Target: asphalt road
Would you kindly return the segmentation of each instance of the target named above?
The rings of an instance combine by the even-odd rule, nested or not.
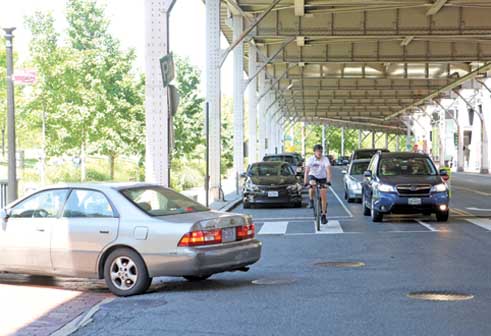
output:
[[[491,208],[491,184],[491,177],[457,174],[452,177],[453,194],[451,217],[447,224],[436,223],[433,217],[416,217],[388,216],[383,223],[373,223],[361,214],[361,204],[348,204],[336,195],[342,195],[341,170],[336,167],[333,188],[329,195],[329,225],[316,233],[310,209],[276,208],[244,209],[239,206],[233,211],[252,214],[257,225],[258,237],[263,243],[263,257],[248,273],[230,273],[218,274],[201,283],[190,283],[182,279],[156,278],[149,294],[127,298],[118,298],[102,306],[87,325],[77,331],[75,335],[334,335],[491,335],[489,312],[491,308],[490,264],[491,260]],[[419,291],[455,292],[473,295],[471,300],[455,302],[420,301],[407,297],[409,293]],[[364,266],[346,268],[326,267],[315,264],[323,262],[363,262]],[[95,289],[85,288],[84,293]]]

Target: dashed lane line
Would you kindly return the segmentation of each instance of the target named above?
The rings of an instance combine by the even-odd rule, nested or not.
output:
[[[284,235],[286,232],[288,226],[288,222],[284,221],[280,222],[276,222],[265,222],[258,233],[258,235]]]
[[[344,232],[338,220],[329,220],[327,224],[323,225],[320,226],[320,231],[317,230],[317,227],[316,229],[316,233],[319,234],[337,234],[344,233]],[[314,226],[316,226],[315,221],[314,222]]]
[[[469,218],[465,220],[467,221],[482,228],[486,230],[491,231],[491,220],[486,218]]]

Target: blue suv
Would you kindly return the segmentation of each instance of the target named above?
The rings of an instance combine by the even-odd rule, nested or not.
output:
[[[449,216],[449,195],[447,186],[445,182],[448,178],[446,170],[438,171],[430,157],[425,154],[405,152],[378,152],[372,158],[367,170],[364,174],[364,180],[362,186],[362,203],[365,216],[371,215],[373,222],[382,222],[384,214],[393,213],[397,214],[420,213],[427,215],[436,214],[437,221],[447,221]]]

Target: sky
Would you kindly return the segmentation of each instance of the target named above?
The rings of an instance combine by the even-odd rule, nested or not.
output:
[[[171,13],[170,32],[170,49],[175,54],[188,57],[191,63],[199,68],[202,73],[202,84],[205,80],[205,6],[201,0],[177,0]],[[125,48],[134,48],[137,53],[137,70],[144,71],[144,0],[99,0],[107,6],[106,14],[110,21],[110,29],[112,34],[119,39]],[[1,0],[3,2],[0,8],[0,27],[16,27],[14,42],[14,48],[18,53],[21,61],[28,58],[28,47],[30,36],[24,24],[24,17],[30,15],[38,10],[52,12],[56,20],[56,29],[63,33],[67,26],[64,17],[65,0],[17,0],[13,1]],[[230,54],[222,70],[222,93],[226,95],[232,95],[232,58]],[[221,49],[226,48],[227,44],[226,40],[222,36]],[[204,86],[202,90],[204,95]]]

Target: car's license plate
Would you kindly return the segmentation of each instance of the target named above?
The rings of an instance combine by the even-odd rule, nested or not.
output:
[[[235,241],[236,239],[236,229],[234,228],[226,228],[222,229],[222,242],[228,242]]]
[[[408,200],[408,204],[411,205],[421,205],[422,203],[421,198],[409,198]]]
[[[279,196],[278,191],[268,191],[268,197],[277,197]]]

